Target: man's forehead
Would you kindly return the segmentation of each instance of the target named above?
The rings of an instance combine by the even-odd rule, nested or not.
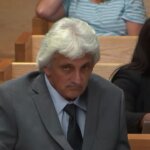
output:
[[[57,61],[62,60],[66,61],[64,60],[69,61],[76,61],[85,60],[83,59],[91,60],[92,59],[92,55],[90,54],[86,54],[82,56],[73,58],[71,58],[59,53],[55,53],[53,56],[53,59]]]

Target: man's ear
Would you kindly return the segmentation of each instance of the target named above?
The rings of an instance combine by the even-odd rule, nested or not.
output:
[[[47,76],[50,76],[51,72],[50,68],[46,66],[46,68],[45,66],[43,70],[44,72]]]

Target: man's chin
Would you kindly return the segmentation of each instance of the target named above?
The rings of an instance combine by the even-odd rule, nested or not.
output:
[[[67,95],[65,99],[67,99],[69,101],[73,101],[82,94],[80,93],[76,94]]]
[[[67,101],[75,101],[76,98],[66,98]]]
[[[66,100],[71,101],[75,100],[77,98],[83,93],[84,89],[82,88],[72,88],[74,89],[69,89],[64,91],[62,94],[62,95]]]

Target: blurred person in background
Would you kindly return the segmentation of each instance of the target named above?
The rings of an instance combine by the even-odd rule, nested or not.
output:
[[[36,14],[40,17],[44,18],[50,21],[54,21],[59,19],[65,16],[71,17],[78,18],[84,21],[85,21],[94,28],[98,36],[99,35],[138,35],[141,28],[146,19],[145,10],[143,2],[143,0],[39,0],[39,1],[36,8]]]
[[[132,59],[130,63],[120,67],[113,77],[112,80],[113,83],[122,89],[123,89],[125,97],[127,116],[127,124],[128,132],[131,133],[141,133],[143,128],[144,123],[145,121],[149,121],[150,123],[150,99],[149,101],[150,95],[150,19],[147,19],[147,20],[143,26],[139,35],[138,41],[134,51]]]

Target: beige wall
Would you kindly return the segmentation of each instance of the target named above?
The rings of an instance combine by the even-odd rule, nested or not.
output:
[[[35,6],[37,2],[37,0],[0,0],[0,58],[3,57],[14,57],[14,43],[19,34],[24,31],[31,31],[32,19],[32,18],[34,15]]]
[[[31,31],[32,27],[32,23],[31,22],[34,15],[35,6],[37,2],[37,0],[0,0],[0,58],[3,57],[14,57],[14,43],[16,39],[19,35],[21,33],[24,31]],[[150,0],[143,0],[146,6],[147,13],[150,14]]]

